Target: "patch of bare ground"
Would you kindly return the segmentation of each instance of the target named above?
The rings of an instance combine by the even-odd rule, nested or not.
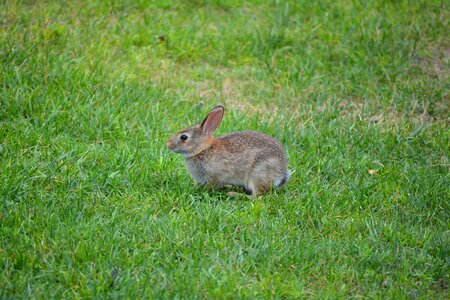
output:
[[[367,106],[367,102],[355,99],[343,99],[338,102],[338,106],[340,113],[341,116],[353,116],[357,118],[362,118],[363,112]]]
[[[219,93],[221,94],[224,104],[225,105],[241,111],[246,111],[252,113],[258,112],[258,108],[254,105],[247,99],[248,91],[247,93],[249,83],[244,81],[234,79],[226,78],[222,81],[222,85]]]
[[[425,54],[417,58],[417,62],[421,68],[422,72],[428,75],[437,77],[441,80],[448,80],[450,76],[450,69],[449,65],[450,57],[450,43],[448,42],[441,46],[434,46],[426,49]]]
[[[328,105],[318,101],[314,101],[314,95],[323,91],[324,87],[322,84],[312,85],[299,92],[289,88],[284,88],[278,84],[272,82],[260,81],[247,81],[244,93],[244,97],[237,97],[232,93],[228,92],[234,90],[233,85],[229,85],[230,81],[224,86],[225,94],[231,96],[226,98],[230,105],[251,114],[257,114],[269,122],[277,123],[282,119],[289,124],[291,121],[296,124],[296,130],[304,126],[304,122],[297,122],[300,120],[305,120],[305,122],[315,114],[323,112],[328,109]],[[264,102],[260,99],[267,99]],[[254,103],[258,103],[256,106]]]
[[[370,124],[378,124],[382,126],[396,127],[397,126],[405,121],[411,122],[417,126],[421,126],[428,125],[435,123],[439,123],[444,125],[444,126],[449,124],[449,119],[439,119],[434,116],[429,114],[426,108],[422,110],[416,111],[412,110],[407,112],[400,111],[392,107],[383,110],[372,115],[366,116],[363,120]]]

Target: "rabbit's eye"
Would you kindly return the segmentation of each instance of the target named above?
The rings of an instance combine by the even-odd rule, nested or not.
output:
[[[184,134],[180,136],[180,139],[184,141],[188,139],[188,136]]]

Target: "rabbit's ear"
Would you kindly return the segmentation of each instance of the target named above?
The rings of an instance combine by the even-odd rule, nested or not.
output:
[[[200,126],[202,130],[202,132],[206,134],[210,134],[215,131],[220,124],[222,120],[224,112],[224,107],[221,105],[219,105],[214,107],[203,121]]]

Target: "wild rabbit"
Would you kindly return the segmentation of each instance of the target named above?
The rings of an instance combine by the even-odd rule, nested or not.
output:
[[[204,185],[208,183],[220,188],[227,185],[242,187],[253,197],[283,185],[288,181],[290,174],[287,168],[287,160],[285,151],[280,143],[276,139],[261,133],[253,131],[241,131],[215,138],[211,135],[218,127],[222,120],[224,113],[224,108],[221,104],[214,107],[200,125],[191,126],[178,132],[168,139],[167,147],[173,152],[182,154],[185,159],[185,165],[196,183]]]

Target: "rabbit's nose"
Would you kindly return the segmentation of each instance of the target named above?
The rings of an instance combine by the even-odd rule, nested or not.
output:
[[[169,139],[166,143],[166,144],[169,149],[173,149],[175,146],[175,144],[170,140]]]

